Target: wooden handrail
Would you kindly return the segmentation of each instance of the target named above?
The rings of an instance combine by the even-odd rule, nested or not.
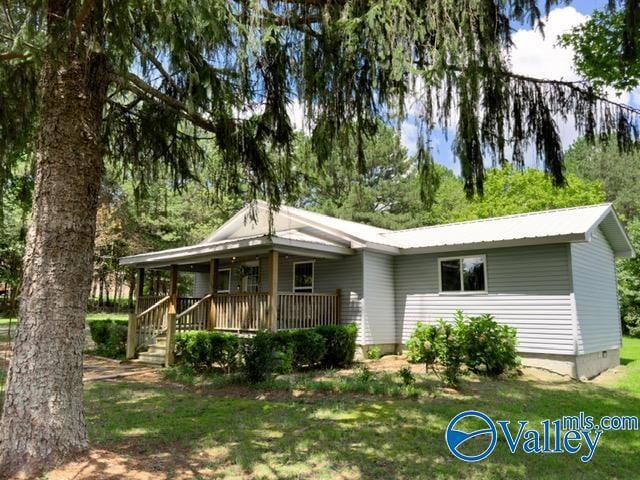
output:
[[[212,297],[212,294],[207,294],[191,306],[176,316],[176,320],[196,309],[202,302],[206,301]]]
[[[258,296],[262,296],[267,295],[270,293],[268,292],[235,292],[231,293],[219,293],[209,294],[215,297],[241,297]]]
[[[278,292],[278,295],[285,296],[307,296],[328,297],[334,297],[338,294],[334,293],[327,293],[305,292]]]
[[[171,298],[170,295],[167,295],[146,310],[136,316],[136,318],[139,318],[147,314],[156,308],[157,308],[167,301]]]

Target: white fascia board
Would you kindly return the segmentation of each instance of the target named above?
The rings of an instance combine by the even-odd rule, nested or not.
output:
[[[361,249],[368,251],[372,251],[392,255],[397,255],[401,253],[401,249],[397,247],[389,245],[376,243],[372,242],[367,242],[364,244],[352,245],[352,248]]]
[[[214,257],[222,258],[246,254],[263,253],[272,249],[288,249],[297,254],[302,254],[320,256],[327,256],[327,258],[336,258],[346,255],[355,254],[352,249],[336,245],[330,245],[276,237],[261,236],[247,239],[235,239],[219,244],[199,244],[192,246],[120,258],[120,265],[133,265],[142,266],[146,265],[163,266],[174,264],[178,265],[203,262]]]
[[[470,250],[486,250],[498,248],[516,247],[523,246],[553,244],[563,243],[582,242],[589,241],[584,233],[577,233],[566,235],[520,239],[497,241],[433,246],[424,247],[406,248],[400,249],[400,255],[410,255],[424,253],[433,253],[452,252]]]
[[[244,221],[246,216],[249,212],[251,205],[247,204],[237,212],[228,220],[219,227],[201,242],[203,244],[214,242],[218,240],[226,235],[228,231],[235,231],[238,227],[238,223],[241,222],[244,226]],[[261,208],[259,202],[256,206],[257,209]]]
[[[282,238],[275,236],[271,238],[271,240],[273,245],[276,250],[280,251],[287,248],[292,248],[301,251],[312,252],[310,253],[316,252],[320,254],[326,253],[335,256],[353,255],[355,252],[350,248],[342,246],[319,243],[307,242],[302,240]]]
[[[120,265],[133,265],[151,262],[161,262],[176,261],[176,263],[186,263],[180,260],[190,260],[194,258],[213,253],[249,248],[254,248],[262,246],[268,246],[272,244],[271,240],[265,236],[246,239],[241,239],[233,240],[220,244],[199,244],[180,248],[148,253],[125,257],[120,258]]]
[[[608,208],[590,228],[587,232],[587,237],[590,242],[593,233],[608,216],[612,216],[619,231],[618,233],[621,235],[628,248],[625,250],[620,250],[614,253],[615,257],[635,258],[636,252],[631,241],[628,236],[626,230],[620,221],[616,211],[611,203]]]
[[[364,240],[357,237],[346,233],[336,228],[329,227],[325,224],[305,218],[289,211],[285,213],[291,218],[301,223],[314,228],[333,237],[349,242],[353,245],[355,240],[355,243],[361,242]],[[282,208],[279,213],[283,213]]]

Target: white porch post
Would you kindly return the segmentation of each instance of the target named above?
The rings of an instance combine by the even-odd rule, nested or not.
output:
[[[271,331],[277,331],[278,296],[278,272],[279,256],[277,251],[271,250],[269,256],[269,303],[270,307],[269,312],[269,327]]]

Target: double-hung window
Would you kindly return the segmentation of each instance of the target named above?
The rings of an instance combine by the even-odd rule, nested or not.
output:
[[[445,293],[482,293],[487,291],[486,264],[486,257],[483,255],[475,255],[473,256],[443,258],[439,259],[439,268],[440,292]]]

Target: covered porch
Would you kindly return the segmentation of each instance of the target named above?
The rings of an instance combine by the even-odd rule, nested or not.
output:
[[[355,253],[350,249],[332,244],[310,244],[301,240],[265,236],[249,240],[243,239],[214,245],[210,244],[199,248],[190,247],[169,251],[131,257],[131,262],[137,269],[136,301],[135,312],[130,316],[127,347],[127,358],[134,358],[143,347],[155,345],[159,337],[166,343],[166,365],[172,364],[176,333],[189,331],[212,330],[249,334],[261,330],[274,330],[305,329],[341,323],[342,294],[337,281],[329,281],[323,271],[331,271],[327,266]],[[170,272],[169,288],[165,295],[144,295],[145,276],[149,271],[162,270]],[[192,272],[195,278],[191,295],[178,295],[179,272]],[[317,278],[318,264],[323,274]]]

